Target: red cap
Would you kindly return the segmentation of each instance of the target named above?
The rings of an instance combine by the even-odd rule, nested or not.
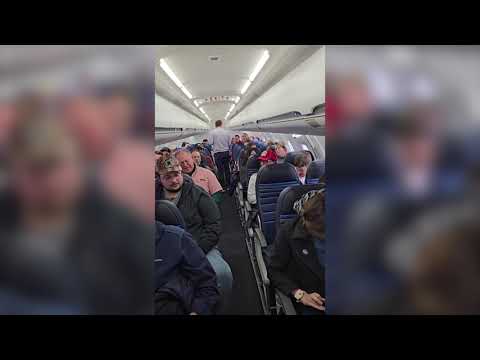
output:
[[[268,161],[270,160],[276,162],[277,160],[277,156],[275,152],[272,150],[270,148],[264,156],[259,156],[258,159],[260,161]]]

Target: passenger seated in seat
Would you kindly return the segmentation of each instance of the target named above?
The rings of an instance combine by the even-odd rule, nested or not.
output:
[[[192,153],[185,150],[181,150],[175,153],[175,157],[179,162],[182,168],[182,172],[190,176],[195,184],[201,187],[210,195],[211,195],[218,205],[221,201],[222,193],[223,189],[214,173],[208,169],[198,166],[193,159]]]
[[[187,175],[183,175],[181,166],[176,158],[172,157],[159,163],[158,165],[159,179],[156,183],[155,196],[156,200],[168,200],[173,202],[181,212],[186,224],[186,229],[197,243],[206,255],[216,274],[219,288],[224,302],[226,302],[231,292],[233,279],[230,267],[225,261],[217,246],[219,242],[221,229],[220,214],[219,210],[214,200],[201,187],[194,184],[192,178]]]
[[[220,298],[215,273],[203,252],[187,231],[175,226],[168,226],[160,222],[156,222],[155,245],[155,311],[155,315],[206,315],[215,314]]]
[[[275,150],[278,160],[277,158],[277,163],[284,163],[287,155],[288,151],[284,143],[280,142],[276,142],[275,145]]]
[[[294,157],[293,164],[295,166],[298,176],[302,184],[305,184],[306,175],[307,169],[311,161],[310,160],[310,156],[305,153],[302,153]]]
[[[278,231],[272,256],[268,267],[270,279],[273,285],[285,294],[291,296],[295,302],[298,314],[307,315],[318,315],[323,313],[325,309],[324,289],[325,255],[325,205],[324,190],[315,190],[307,193],[295,203],[294,208],[299,214],[298,218],[286,223]]]
[[[202,155],[200,151],[201,150],[195,149],[191,151],[191,152],[193,159],[196,164],[197,165],[203,168],[207,169],[211,171],[215,174],[215,171],[213,167],[213,160],[211,165],[209,165],[206,158],[208,157]]]
[[[255,173],[250,176],[247,193],[247,198],[248,202],[252,205],[256,205],[256,183],[257,173]],[[261,156],[258,157],[258,161],[260,162],[260,166],[268,165],[275,163],[277,159],[274,150],[270,150],[262,152]]]

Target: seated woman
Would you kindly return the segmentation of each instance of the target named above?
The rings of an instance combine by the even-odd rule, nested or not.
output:
[[[310,156],[305,153],[302,153],[294,157],[293,164],[295,166],[298,176],[302,184],[305,184],[306,175],[307,169],[311,161]]]
[[[319,315],[324,313],[325,307],[325,210],[325,204],[324,189],[307,192],[300,200],[295,203],[294,208],[299,214],[298,218],[285,224],[277,234],[271,260],[268,266],[269,276],[273,286],[292,298],[298,313],[304,315]]]
[[[160,222],[156,222],[156,238],[154,279],[155,283],[155,315],[208,315],[216,313],[220,297],[215,273],[204,253],[192,238],[189,233],[178,227],[165,225]]]

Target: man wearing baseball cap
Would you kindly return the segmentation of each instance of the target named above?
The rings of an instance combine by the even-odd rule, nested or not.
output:
[[[220,238],[221,226],[220,217],[220,212],[215,202],[209,194],[202,188],[194,184],[190,176],[182,174],[182,167],[175,157],[158,160],[157,169],[159,177],[156,183],[156,200],[168,200],[174,203],[180,211],[186,224],[186,229],[197,243],[206,255],[216,274],[219,288],[224,304],[231,291],[233,278],[230,267],[225,261],[217,246]]]

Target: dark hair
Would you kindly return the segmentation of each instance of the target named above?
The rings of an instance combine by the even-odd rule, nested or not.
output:
[[[480,274],[480,227],[474,219],[454,224],[433,239],[417,257],[416,262],[424,265],[419,267],[420,271],[415,273],[412,279],[411,287],[414,295],[412,299],[416,311],[441,313],[442,314],[470,314],[477,313],[480,309],[480,291],[476,283]],[[430,302],[427,309],[423,304],[419,310],[417,301],[419,292],[423,297],[425,293],[434,303]]]
[[[222,120],[218,120],[215,122],[215,126],[218,127],[222,126]]]
[[[303,207],[303,221],[308,232],[314,231],[320,234],[324,237],[325,235],[325,193],[321,192],[306,201]]]
[[[208,142],[208,139],[203,139],[202,142]]]
[[[301,167],[308,166],[310,162],[308,157],[306,153],[303,153],[296,155],[293,160],[293,165],[296,167]]]

